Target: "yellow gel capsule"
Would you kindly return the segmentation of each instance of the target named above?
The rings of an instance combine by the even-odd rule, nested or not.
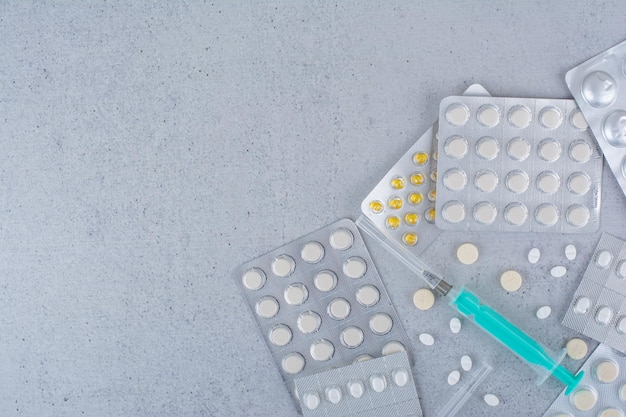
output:
[[[436,191],[437,190],[433,189],[429,191],[428,196],[428,197],[431,202],[435,202],[436,200]]]
[[[430,173],[430,177],[433,182],[436,182],[437,180],[437,172],[438,171],[434,170]]]
[[[426,153],[422,152],[418,152],[413,155],[413,161],[416,165],[420,166],[425,164],[428,160],[428,156]]]
[[[409,200],[410,204],[416,205],[420,204],[423,200],[423,195],[420,193],[410,193],[408,197],[408,202]]]
[[[425,212],[425,216],[426,220],[430,222],[434,222],[435,220],[436,213],[435,208],[430,208]]]
[[[405,180],[401,177],[394,177],[390,182],[391,187],[398,190],[404,188],[405,184]]]
[[[413,246],[417,243],[418,239],[418,237],[416,233],[405,233],[403,236],[403,241],[406,245]]]
[[[419,216],[417,213],[409,212],[410,213],[406,213],[405,218],[404,216],[405,222],[409,225],[416,225],[419,220]]]
[[[411,183],[414,185],[418,186],[424,183],[425,178],[423,174],[421,173],[413,173],[410,178]]]
[[[402,208],[403,202],[401,198],[399,197],[393,197],[389,199],[388,205],[393,209],[398,209]]]
[[[397,229],[400,225],[401,222],[399,218],[395,216],[389,216],[388,218],[387,216],[386,222],[387,228],[393,230]]]
[[[378,214],[382,212],[384,208],[384,206],[382,202],[376,200],[369,202],[369,207],[372,212]]]

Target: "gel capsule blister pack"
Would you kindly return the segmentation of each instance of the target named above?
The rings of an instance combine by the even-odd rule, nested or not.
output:
[[[579,385],[569,396],[565,396],[565,389],[542,416],[546,417],[625,417],[624,410],[626,410],[626,357],[601,343],[585,362],[581,368],[585,374]]]
[[[466,230],[577,233],[596,231],[599,223],[602,158],[574,101],[570,100],[454,96],[445,98],[440,104],[436,216],[436,225],[443,229]]]
[[[603,152],[606,159],[622,190],[626,196],[626,40],[592,58],[567,72],[565,79],[570,90],[581,110]]]
[[[408,358],[406,352],[400,352],[392,355],[366,361],[295,379],[295,385],[304,417],[344,417],[348,416],[375,417],[382,415],[390,417],[422,416],[421,409]]]
[[[626,242],[605,232],[600,240],[563,320],[562,324],[568,327],[609,346],[621,352],[626,354]]]
[[[344,219],[301,238],[242,265],[234,272],[234,279],[240,287],[273,357],[292,395],[294,395],[293,378],[310,375],[324,370],[406,350],[408,339],[375,267],[355,224],[350,220]]]

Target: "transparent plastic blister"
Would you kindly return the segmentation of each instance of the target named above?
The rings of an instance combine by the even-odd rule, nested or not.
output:
[[[567,72],[565,80],[603,152],[606,159],[622,190],[626,196],[626,40],[590,59]]]
[[[626,242],[605,232],[598,243],[591,260],[563,319],[562,324],[568,327],[609,346],[621,352],[626,354]]]
[[[437,168],[437,123],[427,130],[387,173],[362,202],[361,209],[364,216],[387,238],[399,246],[405,248],[408,253],[418,256],[437,238],[441,231],[435,224],[436,213],[435,209]],[[465,91],[463,95],[490,95],[480,84],[473,84]]]
[[[400,352],[392,355],[366,361],[295,379],[295,385],[303,415],[307,417],[345,417],[349,416],[376,417],[382,415],[393,417],[413,416],[420,417],[422,413],[408,358],[406,352]]]
[[[406,350],[409,345],[407,336],[355,224],[350,219],[344,219],[294,241],[238,267],[233,276],[239,286],[283,378],[295,400],[293,379],[337,367]]]
[[[573,100],[452,96],[444,99],[440,104],[436,222],[439,228],[449,230],[511,231],[529,232],[586,233],[597,230],[599,226],[600,198],[602,175],[602,156],[588,129],[578,123],[580,111]]]
[[[625,417],[624,410],[626,410],[626,357],[608,346],[601,343],[585,362],[581,368],[585,374],[578,387],[567,397],[563,391],[552,404],[542,417]]]

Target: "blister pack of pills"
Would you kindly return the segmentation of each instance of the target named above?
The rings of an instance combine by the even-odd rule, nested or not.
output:
[[[592,58],[567,72],[565,79],[571,92],[582,112],[603,152],[606,159],[622,190],[626,196],[626,40]]]
[[[240,288],[282,376],[295,400],[293,379],[349,364],[406,350],[409,343],[400,321],[356,226],[350,219],[344,219],[303,237],[242,265],[234,273],[234,278]]]
[[[570,304],[562,323],[566,327],[579,332],[626,354],[626,242],[605,232],[598,243],[591,260]]]
[[[462,230],[579,233],[595,231],[599,227],[602,157],[580,111],[573,100],[454,96],[445,98],[440,104],[439,137],[437,171],[436,225],[448,230]]]
[[[383,415],[390,417],[422,416],[422,413],[408,358],[406,352],[400,352],[392,355],[366,361],[295,379],[295,385],[300,401],[301,408],[305,417],[345,417],[349,416],[376,417]]]
[[[422,253],[437,237],[442,232],[435,224],[435,209],[437,170],[437,123],[427,130],[387,173],[362,202],[361,209],[363,214],[387,239],[416,256]],[[463,95],[490,95],[480,84],[473,84],[465,91]]]
[[[545,417],[625,417],[624,410],[626,410],[626,357],[605,345],[600,344],[585,362],[581,368],[585,374],[579,385],[569,396],[565,396],[565,389],[543,415]]]

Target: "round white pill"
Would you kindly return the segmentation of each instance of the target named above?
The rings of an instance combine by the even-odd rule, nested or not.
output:
[[[271,268],[274,274],[279,277],[286,277],[290,275],[294,272],[295,268],[295,264],[294,259],[287,255],[280,255],[273,260],[271,264]]]
[[[578,109],[577,109],[572,113],[571,118],[571,124],[576,128],[580,130],[585,130],[588,128],[588,124],[584,116],[580,110]]]
[[[305,365],[305,361],[301,354],[296,352],[292,352],[285,356],[281,361],[281,365],[284,371],[289,374],[297,374],[301,372]]]
[[[467,177],[464,171],[455,168],[449,170],[444,174],[443,183],[445,187],[452,191],[461,191],[466,187],[467,183]]]
[[[556,278],[564,277],[567,272],[567,270],[564,266],[558,265],[560,266],[554,266],[550,271],[551,275]]]
[[[541,306],[536,312],[536,317],[541,320],[545,319],[549,317],[551,313],[551,307],[549,306]]]
[[[449,373],[447,380],[448,384],[452,386],[457,384],[459,382],[460,378],[460,372],[456,370],[453,371]]]
[[[455,317],[453,317],[450,321],[449,325],[451,332],[455,334],[459,333],[462,327],[462,324],[459,318]]]
[[[555,193],[559,189],[561,182],[559,176],[555,172],[551,171],[544,171],[537,176],[536,184],[538,189],[542,192],[546,194],[551,194]]]
[[[471,357],[467,355],[465,355],[461,357],[461,366],[464,371],[466,371],[466,372],[471,370],[473,366],[473,363]]]
[[[386,378],[382,375],[378,374],[374,374],[369,378],[370,386],[375,392],[379,393],[383,392],[386,388],[387,387],[387,383]]]
[[[342,397],[342,393],[340,388],[337,386],[333,385],[325,388],[325,394],[326,398],[329,402],[333,404],[337,404],[341,401]]]
[[[591,159],[593,153],[593,149],[589,143],[583,140],[579,140],[572,142],[569,148],[569,155],[572,160],[576,162],[582,163],[586,162]]]
[[[474,264],[477,260],[479,256],[478,248],[471,243],[465,243],[460,245],[457,249],[456,256],[459,262],[465,265],[470,265]]]
[[[443,219],[450,223],[458,223],[465,218],[465,209],[462,203],[455,201],[451,201],[444,204],[443,209],[442,215]]]
[[[307,300],[308,296],[308,291],[305,285],[301,283],[295,283],[286,287],[284,291],[284,298],[287,303],[291,305],[301,305]]]
[[[499,124],[501,116],[499,110],[495,105],[487,104],[480,107],[477,114],[477,118],[480,123],[484,126],[490,128],[495,126]]]
[[[576,247],[572,244],[568,244],[565,248],[565,255],[568,260],[570,260],[570,261],[575,259],[577,255],[577,251]]]
[[[521,287],[522,283],[522,277],[520,273],[514,270],[507,270],[501,274],[500,281],[501,285],[506,291],[511,292],[515,292]]]
[[[320,403],[320,399],[319,395],[315,392],[308,392],[303,395],[302,399],[302,403],[307,409],[311,410],[315,410],[319,407]]]
[[[507,189],[515,193],[522,193],[528,189],[529,183],[529,178],[527,174],[523,171],[519,170],[515,170],[508,173],[506,177],[505,182]]]
[[[603,108],[612,104],[615,100],[618,94],[618,89],[615,80],[608,73],[601,71],[595,71],[588,74],[583,81],[581,87],[581,92],[584,99],[590,106],[597,108]]]
[[[297,324],[298,328],[302,333],[306,334],[310,334],[318,331],[320,327],[321,323],[321,317],[316,312],[312,311],[308,311],[300,314],[297,320]]]
[[[392,354],[406,351],[406,350],[405,346],[401,343],[397,341],[391,341],[384,345],[382,352],[381,352],[383,356],[393,355]]]
[[[586,342],[581,339],[577,338],[572,338],[567,342],[566,347],[566,352],[569,357],[575,360],[579,360],[583,358],[587,355],[588,349]]]
[[[455,126],[462,126],[466,124],[469,119],[470,113],[468,107],[461,103],[454,103],[447,108],[445,116],[446,120],[451,124]]]
[[[450,136],[446,141],[444,148],[445,153],[452,158],[457,159],[461,159],[465,157],[468,151],[468,145],[467,141],[464,137],[460,136]]]
[[[549,138],[541,141],[538,146],[538,153],[539,157],[545,161],[553,162],[559,159],[562,151],[560,143],[553,139]]]
[[[329,303],[327,310],[329,316],[336,320],[342,320],[346,318],[349,314],[351,310],[351,307],[348,301],[342,298],[336,298]]]
[[[504,216],[505,220],[510,224],[515,226],[519,226],[525,223],[528,217],[528,210],[524,204],[518,203],[511,203],[505,207]]]
[[[626,111],[618,110],[609,114],[606,118],[603,123],[602,133],[611,146],[621,148],[626,146]]]
[[[525,160],[530,154],[530,144],[523,138],[519,137],[515,137],[508,142],[507,147],[507,153],[511,159],[518,161]]]
[[[369,326],[372,332],[377,335],[383,335],[388,333],[392,330],[393,322],[390,316],[384,313],[378,313],[370,318],[369,322]]]
[[[337,278],[335,274],[331,271],[325,270],[327,271],[321,271],[315,275],[314,280],[314,285],[319,291],[326,292],[332,291],[336,286],[337,282]]]
[[[602,306],[597,310],[595,319],[599,324],[604,325],[608,324],[611,320],[613,316],[613,312],[611,308],[607,306]]]
[[[308,263],[316,263],[322,260],[324,256],[324,248],[320,243],[316,242],[307,242],[303,247],[301,251],[301,256],[304,261]]]
[[[371,285],[364,285],[357,290],[356,295],[357,302],[365,307],[369,307],[373,306],[377,304],[380,298],[380,292],[375,286]]]
[[[270,296],[265,296],[258,301],[255,307],[255,310],[258,316],[264,318],[272,318],[278,313],[279,309],[279,305],[278,301],[274,298]]]
[[[540,224],[547,227],[555,225],[558,221],[559,217],[558,209],[552,204],[545,203],[538,206],[535,211],[535,220]]]
[[[292,339],[292,333],[290,329],[286,325],[280,324],[273,327],[270,331],[269,338],[272,344],[279,347],[286,346]]]
[[[484,397],[484,402],[488,405],[494,407],[498,406],[500,402],[499,398],[495,395],[493,394],[486,394]]]
[[[510,111],[508,116],[510,124],[517,128],[523,128],[527,127],[530,123],[532,119],[532,115],[531,110],[524,106],[514,106]]]
[[[566,212],[566,221],[573,226],[578,227],[582,227],[586,225],[589,221],[590,217],[590,213],[588,209],[584,206],[580,205],[571,205]]]
[[[312,343],[310,347],[310,354],[313,359],[317,361],[326,361],[332,358],[335,350],[333,344],[329,341],[325,339],[321,339]]]
[[[340,336],[340,340],[343,345],[348,348],[355,348],[361,345],[364,339],[363,331],[359,328],[355,326],[346,327],[342,332]]]
[[[347,388],[348,392],[352,397],[357,399],[362,397],[365,391],[364,386],[362,382],[357,380],[352,380],[347,383]]]
[[[531,248],[529,252],[527,257],[529,262],[532,264],[536,264],[540,259],[541,255],[540,249],[536,248]]]
[[[433,345],[435,341],[433,336],[427,333],[422,333],[419,335],[419,339],[421,343],[427,346],[431,346]]]
[[[423,288],[418,290],[414,293],[413,300],[415,307],[419,309],[424,311],[429,309],[433,306],[435,301],[435,297],[433,293],[429,288]]]
[[[576,302],[575,306],[574,307],[574,312],[578,314],[585,314],[588,312],[591,305],[591,300],[587,297],[580,297]]]
[[[617,264],[616,271],[616,275],[621,278],[626,278],[626,260],[622,260]]]
[[[567,187],[570,192],[577,195],[585,195],[591,188],[592,183],[590,177],[586,174],[582,172],[575,172],[570,175],[567,181]]]
[[[477,203],[474,207],[473,212],[473,217],[478,223],[486,225],[492,224],[495,220],[497,216],[497,209],[492,203],[485,201]]]
[[[619,333],[624,334],[626,334],[626,317],[622,317],[617,323],[616,325],[616,329]]]
[[[401,387],[405,386],[409,381],[409,376],[408,372],[404,369],[397,369],[392,372],[392,378],[396,386]]]
[[[624,417],[624,416],[623,412],[616,408],[607,408],[602,411],[599,415],[598,417]]]
[[[339,250],[345,250],[349,249],[352,245],[354,240],[353,234],[348,230],[344,228],[341,228],[336,230],[331,234],[329,238],[329,242],[334,249]]]
[[[606,250],[601,250],[603,251],[598,252],[595,259],[595,262],[598,268],[603,269],[605,269],[609,267],[612,261],[613,258],[612,253]]]
[[[264,272],[257,268],[253,268],[243,273],[242,278],[242,282],[245,288],[252,290],[258,290],[263,287],[266,281],[266,277]]]
[[[602,360],[594,366],[594,374],[598,381],[605,383],[610,383],[614,382],[617,378],[619,374],[619,368],[618,364],[613,361],[609,360]]]
[[[357,257],[353,257],[346,260],[343,265],[343,271],[345,275],[351,278],[355,279],[360,278],[366,274],[367,268],[365,261],[361,258]]]
[[[563,120],[563,116],[561,112],[558,108],[549,106],[541,110],[539,119],[541,124],[548,129],[555,129],[560,126]]]
[[[496,158],[499,152],[499,145],[497,141],[492,137],[487,136],[481,138],[476,144],[476,154],[480,157],[487,160],[491,160]]]
[[[571,396],[571,400],[573,404],[578,410],[583,411],[588,411],[595,407],[597,401],[597,397],[595,393],[591,388],[585,387],[581,387],[576,390]]]
[[[498,177],[496,173],[490,170],[479,170],[476,174],[474,183],[477,189],[483,192],[488,193],[492,192],[497,187],[498,183]]]

